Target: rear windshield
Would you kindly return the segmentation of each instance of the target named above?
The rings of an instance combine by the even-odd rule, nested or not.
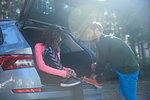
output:
[[[3,37],[1,27],[0,28],[0,46],[3,42]]]
[[[1,24],[1,33],[0,37],[3,37],[3,41],[1,45],[0,46],[0,54],[2,54],[6,52],[9,52],[14,50],[26,48],[30,47],[26,41],[23,37],[18,29],[15,24],[15,22],[1,22],[6,24]]]
[[[66,0],[35,0],[34,3],[33,7],[29,15],[29,18],[34,19],[38,19],[36,20],[47,22],[53,24],[58,24],[64,26],[68,25],[67,24],[66,21],[67,23],[68,16],[70,12],[70,10],[74,9],[72,8],[74,7],[70,6],[65,2],[62,2]],[[38,16],[39,15],[41,16]]]
[[[95,20],[92,18],[94,18],[93,16],[97,17],[99,13],[100,14],[102,13],[98,10],[98,6],[99,8],[101,4],[96,3],[98,2],[98,0],[94,0],[96,2],[92,2],[93,0],[35,0],[31,10],[28,17],[29,19],[33,19],[39,21],[48,23],[53,24],[57,24],[68,28],[73,32],[77,32],[82,27],[83,29],[83,25],[86,25],[85,21],[86,22],[91,20]]]

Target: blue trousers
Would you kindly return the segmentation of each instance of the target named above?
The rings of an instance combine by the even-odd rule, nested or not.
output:
[[[124,74],[120,73],[117,69],[113,67],[112,69],[116,71],[118,73],[120,88],[120,92],[126,100],[137,100],[136,92],[137,88],[137,82],[139,73],[139,69],[137,72],[130,74]]]

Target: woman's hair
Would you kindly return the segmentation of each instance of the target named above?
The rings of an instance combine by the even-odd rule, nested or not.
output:
[[[46,44],[46,47],[50,46],[55,48],[57,52],[60,50],[60,46],[61,42],[60,44],[61,40],[60,42],[59,38],[62,37],[63,32],[63,28],[62,28],[59,26],[51,26],[45,30],[44,31],[42,35],[42,38],[40,42],[44,44],[45,46]]]
[[[96,21],[94,21],[87,26],[93,30],[95,30],[97,27],[102,34],[103,32],[103,28],[102,24]]]

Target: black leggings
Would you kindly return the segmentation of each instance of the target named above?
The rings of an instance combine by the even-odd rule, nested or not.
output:
[[[61,83],[62,79],[66,79],[64,78],[56,75],[52,75],[42,71],[38,71],[41,81],[43,84],[54,84],[59,85]]]

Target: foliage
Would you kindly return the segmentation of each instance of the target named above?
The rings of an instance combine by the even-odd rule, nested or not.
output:
[[[25,0],[0,0],[0,19],[14,19],[15,20],[19,18],[19,15],[23,5],[24,1]]]
[[[145,60],[145,51],[146,49],[150,49],[150,21],[149,19],[150,15],[149,10],[149,6],[150,2],[147,0],[141,0],[143,1],[137,0],[132,1],[128,0],[122,1],[117,0],[115,1],[111,0],[103,4],[106,5],[102,7],[104,7],[101,12],[103,12],[103,15],[98,16],[97,19],[100,23],[101,22],[104,27],[104,33],[114,35],[126,41],[131,47],[135,54],[141,57],[142,57],[143,60]],[[147,47],[144,46],[148,43]]]

